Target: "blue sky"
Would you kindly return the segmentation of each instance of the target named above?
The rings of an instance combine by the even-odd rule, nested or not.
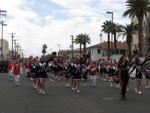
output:
[[[1,9],[7,10],[8,14],[6,21],[8,25],[5,29],[5,37],[9,42],[11,42],[10,37],[8,33],[13,32],[17,33],[15,37],[18,41],[18,42],[24,50],[26,56],[32,55],[36,55],[41,56],[41,47],[45,42],[48,46],[48,53],[51,49],[54,51],[58,51],[58,45],[59,43],[62,49],[69,49],[71,42],[70,36],[73,35],[75,36],[80,33],[86,33],[90,35],[92,42],[90,43],[95,44],[99,42],[99,35],[101,31],[101,26],[104,21],[111,19],[111,15],[106,14],[106,11],[114,11],[114,20],[116,23],[125,24],[130,22],[130,19],[122,17],[123,12],[126,10],[125,4],[125,0],[12,0],[0,0],[0,5]],[[103,41],[108,39],[103,33]],[[74,46],[77,48],[79,45]],[[12,44],[10,43],[10,48]]]

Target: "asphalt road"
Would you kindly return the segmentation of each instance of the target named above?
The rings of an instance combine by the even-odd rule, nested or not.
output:
[[[130,90],[127,95],[128,99],[125,101],[121,101],[118,89],[114,88],[110,88],[109,83],[110,82],[106,82],[99,80],[98,79],[97,86],[98,87],[92,87],[91,88],[90,83],[85,87],[81,87],[81,91],[79,95],[71,90],[71,89],[64,87],[64,81],[56,81],[52,82],[48,79],[46,83],[47,93],[44,95],[39,95],[32,87],[32,82],[25,77],[21,76],[21,86],[15,86],[13,81],[8,81],[8,74],[6,73],[0,73],[0,113],[150,113],[150,89],[147,89],[143,88],[143,93],[144,94],[140,95],[134,93],[135,81],[131,80]]]

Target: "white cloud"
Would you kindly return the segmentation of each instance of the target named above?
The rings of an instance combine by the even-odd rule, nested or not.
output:
[[[97,0],[49,0],[65,8],[70,8],[70,9],[74,8],[78,8],[86,3],[94,2],[95,1],[99,1]]]
[[[49,15],[44,18],[46,22],[47,23],[51,22],[54,18],[52,18],[54,17]]]
[[[0,8],[4,10],[7,10],[7,15],[10,16],[17,18],[26,19],[34,19],[38,20],[38,15],[34,12],[30,10],[24,10],[25,5],[28,4],[32,4],[36,1],[34,0],[0,0]]]

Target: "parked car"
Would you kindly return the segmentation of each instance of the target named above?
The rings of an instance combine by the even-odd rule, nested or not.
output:
[[[8,72],[8,67],[7,69],[9,61],[0,61],[0,72]]]

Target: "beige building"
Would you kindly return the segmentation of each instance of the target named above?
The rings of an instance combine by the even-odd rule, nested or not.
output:
[[[9,44],[7,40],[3,39],[3,47],[1,46],[1,42],[2,40],[0,38],[0,58],[2,58],[2,55],[4,59],[7,59],[8,58],[9,50]],[[3,54],[2,51],[2,47],[3,49]]]
[[[150,12],[148,12],[147,15],[147,17],[144,17],[143,26],[143,33],[142,46],[142,51],[144,56],[148,51],[150,48]],[[133,35],[132,49],[134,49],[135,45],[138,47],[138,41],[139,43],[138,39],[138,35],[136,34],[137,35]],[[137,23],[137,19],[135,18],[131,20],[133,21],[131,22]]]

